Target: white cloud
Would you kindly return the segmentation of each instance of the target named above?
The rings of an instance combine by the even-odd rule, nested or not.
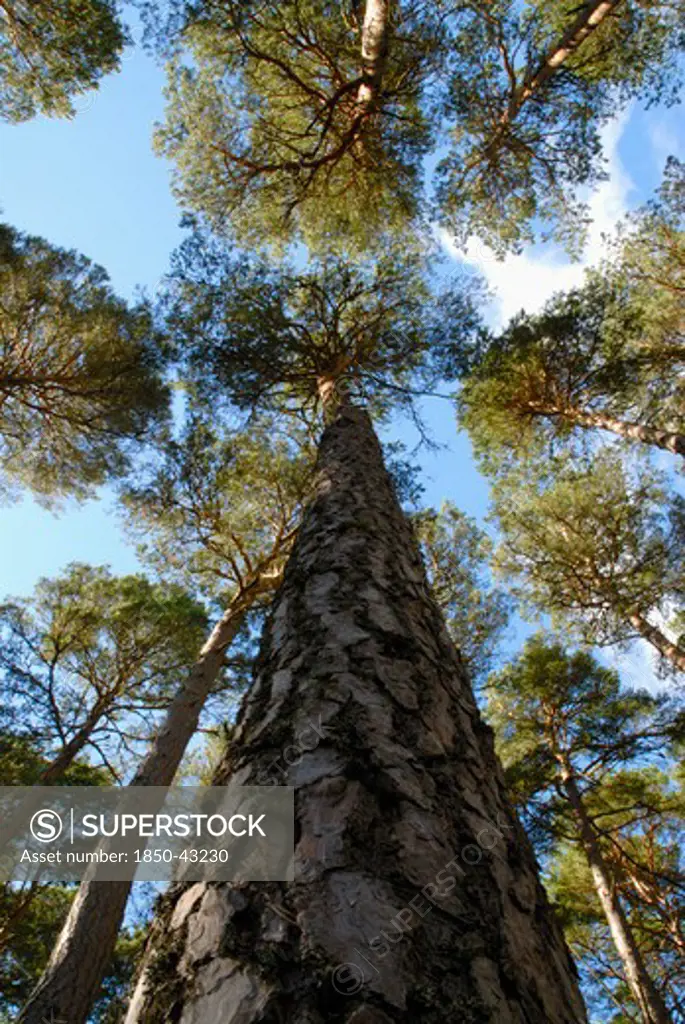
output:
[[[569,289],[582,283],[584,270],[598,262],[605,251],[604,236],[613,233],[617,223],[628,210],[627,199],[634,186],[621,161],[618,149],[630,112],[626,111],[605,126],[602,135],[608,177],[588,199],[591,222],[581,260],[573,262],[559,247],[550,246],[543,254],[530,248],[519,255],[510,255],[498,261],[491,250],[476,239],[470,240],[465,255],[455,244],[449,233],[443,229],[436,230],[439,242],[450,255],[478,269],[486,279],[498,302],[495,326],[500,326],[521,309],[535,313],[557,291]]]
[[[600,658],[607,666],[618,672],[623,686],[632,689],[645,689],[653,694],[661,693],[668,690],[668,683],[657,675],[658,657],[653,647],[645,641],[637,640],[629,646],[627,650],[605,649],[599,653]]]
[[[654,160],[660,173],[661,173],[668,157],[672,155],[682,159],[685,151],[681,134],[671,111],[648,122],[647,130]]]

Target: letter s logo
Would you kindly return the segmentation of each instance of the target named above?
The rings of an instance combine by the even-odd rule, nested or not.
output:
[[[62,819],[56,811],[49,809],[43,809],[35,813],[30,820],[30,830],[34,838],[40,842],[45,843],[52,842],[58,838],[62,831],[63,825]]]

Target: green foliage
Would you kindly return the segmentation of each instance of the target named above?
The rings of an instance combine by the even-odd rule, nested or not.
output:
[[[618,420],[617,430],[637,422],[638,427],[685,433],[685,417],[682,411],[682,386],[675,357],[664,360],[664,346],[644,348],[644,321],[627,294],[594,274],[583,288],[555,296],[540,315],[515,317],[505,331],[490,343],[480,365],[468,377],[459,396],[460,421],[468,430],[478,457],[486,470],[497,472],[517,458],[534,457],[541,451],[581,450],[590,446],[575,434],[593,426],[593,415]]]
[[[70,493],[83,497],[110,475],[123,473],[134,445],[165,417],[168,395],[160,376],[163,352],[145,304],[130,308],[112,293],[105,271],[76,253],[55,248],[39,238],[21,234],[4,225],[0,229],[0,467],[9,480],[32,488],[39,497],[57,497]]]
[[[536,228],[569,244],[583,227],[584,211],[573,199],[577,186],[595,184],[603,175],[599,130],[631,96],[640,95],[652,102],[673,100],[679,84],[678,52],[683,42],[684,21],[678,3],[627,2],[615,5],[594,32],[581,42],[551,75],[540,74],[552,53],[559,53],[566,34],[583,14],[599,4],[578,5],[572,0],[556,0],[552,3],[531,0],[522,6],[505,2],[469,4],[460,9],[450,50],[449,93],[445,104],[448,123],[454,125],[452,145],[438,167],[437,201],[442,215],[461,241],[475,232],[500,253],[534,239]]]
[[[633,308],[639,312],[642,331],[641,345],[644,351],[656,364],[661,363],[665,375],[670,371],[675,378],[685,359],[683,336],[685,325],[685,308],[682,300],[685,289],[685,164],[671,156],[666,164],[663,182],[655,197],[625,221],[617,241],[611,265]],[[682,408],[683,394],[681,386],[679,401]]]
[[[4,726],[0,742],[0,786],[30,786],[38,784],[42,773],[49,765],[49,760],[28,734],[12,732],[9,726]],[[109,785],[111,780],[106,772],[83,761],[75,760],[65,770],[61,777],[55,780],[55,785],[72,786]],[[31,725],[27,722],[24,726]]]
[[[19,889],[6,884],[0,887],[0,1011],[16,1011],[26,999],[40,976],[73,898],[74,889],[63,885],[35,886],[29,889]],[[2,929],[7,930],[8,946],[2,942]]]
[[[179,586],[152,584],[141,575],[116,578],[107,570],[74,563],[58,578],[40,580],[31,598],[6,602],[0,608],[0,681],[4,705],[44,757],[51,761],[68,753],[67,763],[86,750],[116,776],[127,769],[118,759],[152,731],[155,711],[164,709],[184,674],[195,659],[203,641],[207,625],[205,610]]]
[[[498,481],[494,489],[494,515],[503,535],[494,559],[497,571],[509,581],[513,593],[531,610],[551,615],[554,626],[569,627],[589,643],[609,644],[623,642],[638,634],[634,616],[646,617],[673,601],[677,608],[683,597],[683,539],[677,498],[669,510],[669,496],[662,477],[645,467],[630,472],[608,448],[597,455],[590,464],[573,464],[567,460],[531,465]]]
[[[311,260],[305,273],[286,266],[275,269],[268,263],[234,251],[217,239],[195,234],[178,251],[166,298],[167,328],[188,365],[188,372],[199,393],[215,405],[218,397],[227,396],[240,408],[312,413],[319,406],[322,381],[359,395],[376,411],[382,412],[390,402],[409,404],[413,390],[431,387],[439,377],[452,377],[477,323],[473,296],[457,283],[433,294],[422,260],[411,251],[401,254],[392,247],[384,257],[356,261],[334,256]]]
[[[671,160],[658,197],[626,224],[612,257],[600,270],[588,273],[583,287],[554,297],[537,316],[518,315],[498,337],[483,335],[459,397],[460,421],[468,430],[476,453],[487,472],[497,472],[518,458],[535,457],[540,451],[578,448],[575,428],[592,426],[591,416],[599,415],[685,435],[683,376],[685,349],[682,343],[685,270],[683,166]]]
[[[74,114],[73,97],[96,87],[102,76],[118,69],[120,56],[127,39],[113,0],[3,0],[0,15],[0,117],[12,122],[22,122],[40,113],[50,116],[70,116]]]
[[[222,425],[220,416],[212,415],[210,423],[190,416],[179,439],[169,439],[147,466],[140,465],[136,477],[126,487],[123,494],[128,523],[134,536],[142,542],[138,552],[160,577],[199,592],[223,608],[246,586],[262,573],[272,575],[276,583],[298,526],[302,505],[308,494],[314,451],[303,437],[299,446],[292,431],[290,438],[271,420],[256,420],[243,430]]]
[[[566,940],[578,967],[587,1003],[593,1011],[612,1024],[629,1024],[637,1019],[637,1009],[634,1004],[594,889],[590,872],[580,852],[570,844],[561,845],[550,865],[545,884],[564,929]],[[636,842],[661,874],[646,888],[642,878],[641,889],[650,891],[650,902],[640,899],[634,887],[624,881],[619,882],[619,891],[630,928],[649,974],[665,1001],[675,1023],[683,1021],[682,986],[683,956],[676,946],[682,944],[682,918],[684,913],[682,883],[666,869],[673,882],[663,877],[663,860],[673,845],[668,842],[662,847],[658,827],[646,835],[643,830],[636,830],[634,836]],[[682,830],[683,817],[681,812],[677,826]],[[654,888],[659,898],[652,898]]]
[[[76,892],[76,887],[56,884],[44,885],[35,884],[23,889],[6,885],[0,887],[0,1020],[16,1020],[17,1013],[40,978]],[[145,933],[142,928],[122,930],[110,965],[102,984],[102,992],[93,1009],[91,1020],[94,1024],[115,1024],[123,1008],[129,985],[142,950]]]
[[[401,226],[415,213],[421,177],[421,159],[427,148],[430,130],[420,102],[422,77],[434,59],[437,29],[428,4],[415,4],[393,14],[383,60],[382,85],[376,87],[362,63],[360,9],[323,0],[287,0],[279,3],[209,2],[190,7],[179,47],[183,51],[170,62],[166,124],[157,133],[157,148],[176,162],[178,194],[190,208],[205,214],[214,225],[229,221],[244,243],[262,245],[265,239],[288,241],[294,231],[311,246],[334,246],[339,238],[357,239],[362,249],[382,229]],[[365,86],[373,92],[371,101],[363,100]],[[158,17],[157,5],[152,5],[152,20]]]
[[[486,533],[478,528],[477,523],[449,502],[443,502],[439,512],[433,509],[422,510],[413,517],[414,528],[421,546],[432,591],[445,616],[448,630],[468,668],[473,682],[479,683],[491,668],[509,620],[511,603],[504,593],[493,585],[488,566],[492,555],[492,543]]]
[[[377,244],[379,230],[401,231],[427,210],[421,172],[426,158],[437,162],[437,190],[431,213],[463,239],[475,232],[500,252],[523,244],[540,228],[570,242],[584,222],[582,209],[573,198],[578,185],[594,185],[602,176],[600,129],[630,97],[639,95],[651,102],[672,100],[679,82],[677,54],[683,40],[683,19],[676,2],[616,4],[590,36],[572,42],[570,55],[541,76],[552,52],[560,52],[585,9],[567,0],[550,3],[477,2],[465,4],[390,3],[377,39],[364,32],[364,5],[331,4],[322,0],[288,0],[284,3],[205,2],[175,5],[165,24],[165,3],[144,4],[170,62],[167,118],[157,137],[158,148],[176,162],[176,192],[187,207],[207,217],[214,227],[229,225],[247,245],[303,240],[313,249]]]

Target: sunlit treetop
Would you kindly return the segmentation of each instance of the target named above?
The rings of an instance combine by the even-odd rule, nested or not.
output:
[[[329,248],[341,239],[365,249],[382,229],[404,229],[418,213],[439,220],[461,239],[474,231],[499,250],[521,245],[539,228],[568,240],[583,219],[574,197],[576,186],[594,184],[602,174],[599,128],[633,95],[667,103],[678,90],[677,53],[683,39],[683,18],[675,3],[592,2],[580,7],[568,0],[530,4],[478,1],[462,4],[401,2],[386,0],[333,4],[315,0],[234,3],[208,0],[193,5],[153,2],[144,5],[162,51],[170,55],[167,117],[157,136],[158,148],[176,162],[176,190],[186,207],[205,214],[215,225],[229,222],[244,244],[300,240],[315,248]],[[435,193],[429,197],[423,185],[427,170],[435,171]]]
[[[655,197],[627,218],[615,243],[611,266],[621,284],[629,294],[632,308],[639,308],[642,321],[642,346],[647,353],[662,360],[664,367],[685,361],[685,164],[671,156],[666,163],[663,181]]]
[[[657,196],[625,221],[609,256],[598,269],[588,272],[582,287],[554,295],[539,314],[515,316],[500,334],[481,333],[459,397],[460,415],[484,469],[499,472],[514,460],[535,455],[540,449],[597,446],[597,428],[608,430],[628,441],[657,446],[685,456],[685,343],[685,184],[683,164],[671,158]]]
[[[437,198],[440,215],[461,241],[471,233],[479,234],[498,252],[533,240],[537,230],[542,238],[552,236],[573,247],[583,226],[585,211],[575,198],[577,186],[595,184],[604,175],[599,130],[635,95],[651,103],[674,101],[682,80],[678,57],[685,39],[685,18],[677,2],[647,3],[596,0],[580,5],[570,0],[519,4],[502,2],[466,4],[455,18],[454,44],[451,48],[446,109],[450,148],[438,166]]]
[[[415,5],[402,14],[383,0],[366,6],[374,9],[366,23],[361,5],[292,0],[282,3],[210,3],[194,6],[182,37],[182,49],[169,66],[167,121],[156,136],[159,149],[176,160],[178,189],[186,204],[220,223],[227,217],[245,241],[288,240],[294,231],[309,244],[329,245],[339,236],[369,238],[383,225],[399,226],[415,215],[421,190],[421,160],[430,145],[430,127],[420,96],[438,44],[437,29],[428,4]]]
[[[104,270],[75,252],[59,249],[36,237],[24,235],[5,225],[0,230],[0,483],[25,485],[41,497],[87,496],[97,484],[126,470],[131,449],[167,416],[168,392],[162,378],[166,355],[146,304],[129,306],[113,293]]]
[[[4,0],[0,6],[0,117],[11,122],[21,122],[40,114],[51,116],[71,116],[74,112],[73,98],[96,87],[102,76],[118,69],[121,53],[127,41],[125,30],[119,19],[115,0]]]
[[[197,234],[188,239],[176,255],[165,299],[167,329],[199,394],[213,402],[221,395],[243,409],[302,413],[311,423],[334,392],[360,398],[375,412],[382,413],[392,405],[410,404],[417,391],[431,389],[440,378],[454,378],[463,350],[478,324],[474,300],[479,285],[461,280],[435,291],[420,257],[388,247],[385,257],[350,263],[342,255],[310,260],[303,272],[288,264],[278,267],[230,248],[220,241]]]

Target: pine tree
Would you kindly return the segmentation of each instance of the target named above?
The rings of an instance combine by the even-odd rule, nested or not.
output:
[[[118,69],[120,55],[127,40],[114,0],[32,0],[4,0],[0,6],[0,117],[13,122],[21,122],[40,113],[50,116],[70,116],[74,114],[73,97],[95,88],[103,75]]]
[[[624,226],[613,255],[598,271],[587,272],[584,287],[554,297],[539,315],[516,316],[500,336],[481,337],[459,397],[460,416],[483,463],[493,471],[514,457],[523,458],[541,448],[569,448],[579,431],[604,429],[627,441],[634,441],[685,456],[682,372],[685,360],[682,342],[685,255],[683,167],[676,161],[670,161],[658,196]]]
[[[258,3],[204,1],[201,5],[181,4],[166,18],[166,4],[148,3],[148,20],[164,54],[170,56],[167,119],[157,136],[158,147],[177,164],[176,190],[184,205],[208,218],[214,226],[230,226],[245,243],[288,242],[295,236],[323,250],[355,240],[361,252],[386,228],[403,229],[428,208],[421,191],[421,163],[426,155],[437,156],[437,201],[429,212],[463,238],[474,230],[500,251],[531,238],[533,219],[567,237],[572,233],[575,188],[601,178],[599,128],[633,95],[666,101],[676,93],[680,78],[677,57],[682,31],[676,3],[590,2],[580,10],[569,0],[543,4],[475,3],[453,6],[378,0],[340,6],[316,0]]]
[[[131,307],[113,294],[105,271],[77,253],[56,248],[43,240],[2,225],[0,229],[0,468],[9,481],[30,487],[41,498],[75,494],[80,497],[91,494],[95,485],[126,470],[131,449],[164,421],[169,396],[160,376],[164,365],[164,345],[154,329],[151,314],[144,304]]]
[[[668,1024],[671,1019],[663,998],[650,978],[637,939],[631,927],[619,880],[634,857],[638,874],[649,876],[649,866],[635,832],[661,816],[665,803],[675,815],[683,802],[664,790],[654,802],[654,770],[631,775],[630,769],[666,747],[673,720],[673,711],[645,692],[621,691],[617,673],[602,668],[586,651],[568,655],[561,646],[536,637],[528,641],[520,658],[488,681],[488,717],[495,727],[499,747],[511,786],[535,829],[554,844],[562,837],[582,851],[626,981],[644,1024]]]
[[[683,593],[682,500],[670,494],[663,477],[647,467],[628,468],[608,448],[588,463],[538,461],[500,479],[494,489],[494,515],[503,535],[495,557],[495,565],[513,592],[531,611],[550,614],[555,625],[569,627],[589,644],[621,644],[639,636],[648,642],[673,670],[685,672],[685,652],[679,638],[671,639],[666,628],[654,624],[655,614],[668,621],[669,612],[680,607]]]
[[[8,601],[0,607],[0,681],[4,702],[48,760],[34,784],[53,785],[85,752],[106,768],[114,780],[125,774],[124,763],[149,734],[150,718],[168,706],[179,679],[193,660],[206,627],[206,610],[179,587],[154,585],[141,575],[116,578],[108,570],[74,563],[59,578],[39,580],[32,598]]]
[[[537,883],[530,849],[508,806],[488,731],[483,728],[462,667],[427,588],[418,549],[394,496],[367,414],[344,401],[322,438],[312,503],[306,512],[264,633],[255,681],[215,785],[230,773],[245,782],[269,781],[282,750],[310,720],[321,720],[326,730],[321,743],[287,772],[287,781],[297,787],[297,882],[174,890],[151,941],[147,965],[129,1011],[128,1022],[159,1021],[192,1015],[199,1020],[280,1018],[312,1021],[442,1021],[455,1015],[466,1022],[519,1011],[540,1022],[584,1020],[568,959]],[[217,927],[208,927],[211,902]],[[186,976],[183,964],[196,964]]]

